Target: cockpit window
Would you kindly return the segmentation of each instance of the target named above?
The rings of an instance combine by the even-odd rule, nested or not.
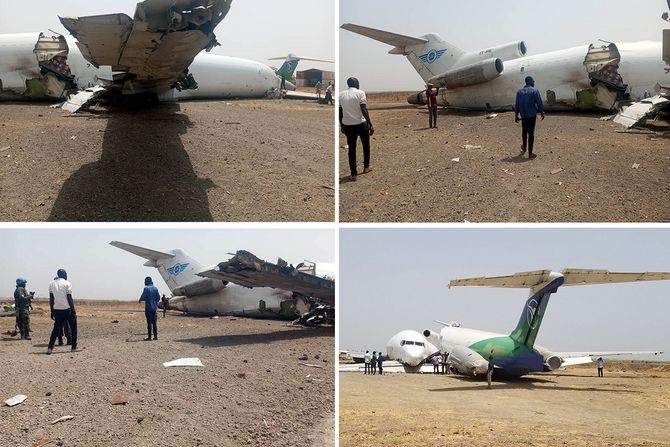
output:
[[[415,345],[423,347],[426,345],[422,342],[415,342]]]

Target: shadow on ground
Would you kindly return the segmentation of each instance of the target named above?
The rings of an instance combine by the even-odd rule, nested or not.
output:
[[[334,333],[332,328],[301,328],[303,329],[275,331],[266,333],[248,334],[242,334],[215,336],[175,340],[178,342],[184,342],[209,347],[237,346],[255,344],[266,344],[278,341],[292,340],[317,337],[326,337],[333,336]]]

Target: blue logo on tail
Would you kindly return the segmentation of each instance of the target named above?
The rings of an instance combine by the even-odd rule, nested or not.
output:
[[[431,50],[427,53],[420,56],[419,57],[420,60],[424,63],[432,64],[434,62],[442,57],[447,50],[448,49],[444,49],[440,50]]]
[[[165,269],[167,270],[167,271],[170,275],[175,276],[184,271],[189,265],[189,263],[182,264],[178,263],[173,266]]]

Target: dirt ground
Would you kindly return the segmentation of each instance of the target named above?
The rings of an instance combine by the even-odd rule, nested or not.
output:
[[[0,376],[2,380],[2,401],[17,394],[28,395],[26,402],[11,408],[0,403],[0,445],[27,446],[44,436],[62,446],[240,446],[334,446],[334,330],[330,328],[307,328],[290,326],[289,322],[225,317],[216,319],[188,317],[170,313],[166,319],[158,318],[159,341],[146,342],[144,314],[134,302],[112,307],[104,305],[80,305],[78,309],[79,351],[72,354],[67,347],[56,347],[51,357],[45,354],[52,324],[47,315],[32,317],[33,341],[21,341],[6,334],[14,325],[14,317],[0,318]],[[182,357],[199,357],[204,368],[165,368],[161,363]],[[129,404],[112,406],[110,400],[115,394],[126,397]],[[66,415],[73,415],[75,419],[51,425],[51,421]],[[300,363],[317,365],[323,368],[304,366]]]
[[[310,102],[286,100],[239,100],[235,101],[195,101],[141,108],[114,108],[111,112],[98,115],[75,114],[52,108],[47,104],[0,103],[0,221],[334,221],[334,200],[333,107]]]
[[[519,149],[521,129],[512,112],[499,114],[496,118],[486,119],[487,113],[439,110],[438,129],[429,129],[427,109],[401,105],[406,93],[369,95],[370,116],[375,128],[372,145],[371,173],[359,176],[357,182],[350,182],[345,137],[340,133],[340,221],[348,222],[670,222],[670,140],[646,135],[617,133],[623,127],[610,121],[601,120],[602,115],[574,114],[550,114],[537,124],[535,146],[536,159],[521,158]],[[362,172],[362,150],[358,148],[358,170]],[[464,145],[481,146],[466,149]]]
[[[624,362],[607,362],[604,379],[596,377],[595,367],[570,369],[553,374],[532,375],[512,382],[494,382],[492,389],[487,391],[485,381],[438,375],[392,374],[381,376],[367,376],[360,373],[340,373],[340,446],[366,447],[383,445],[404,446],[433,446],[456,445],[481,446],[536,446],[559,445],[584,446],[670,446],[670,364],[651,364],[644,367],[630,367]]]

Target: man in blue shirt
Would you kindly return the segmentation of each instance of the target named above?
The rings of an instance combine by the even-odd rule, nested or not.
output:
[[[519,122],[519,115],[521,115],[522,129],[522,140],[521,151],[523,155],[528,149],[529,159],[535,158],[537,154],[533,154],[534,135],[537,113],[540,113],[542,120],[545,118],[543,103],[539,91],[534,87],[535,83],[533,77],[529,76],[525,78],[526,85],[517,92],[515,107],[515,122]]]
[[[157,311],[158,307],[157,305],[160,299],[160,295],[157,288],[153,284],[151,277],[145,277],[145,286],[142,294],[139,300],[139,302],[145,301],[145,315],[147,323],[147,331],[148,335],[145,341],[151,340],[151,334],[153,329],[153,340],[157,340]]]

